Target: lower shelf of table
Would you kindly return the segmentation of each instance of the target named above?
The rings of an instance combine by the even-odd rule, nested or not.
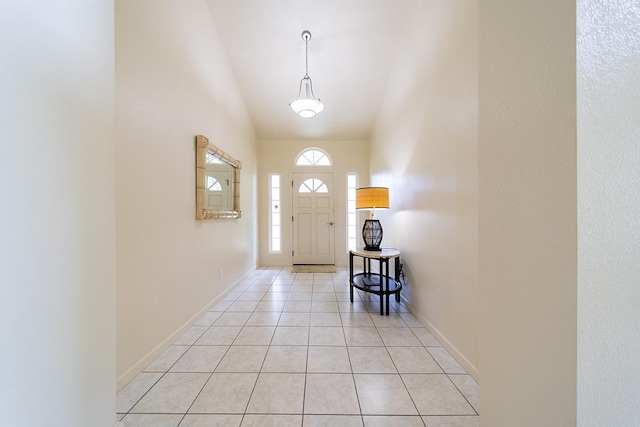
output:
[[[402,288],[402,284],[393,278],[386,275],[382,276],[382,287],[380,284],[380,274],[376,273],[359,273],[354,275],[351,281],[352,286],[363,291],[379,295],[392,295],[400,292]],[[387,290],[387,278],[388,280],[389,287]]]

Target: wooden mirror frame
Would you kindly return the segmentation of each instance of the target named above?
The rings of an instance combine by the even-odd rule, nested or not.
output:
[[[235,159],[213,144],[204,135],[196,135],[196,220],[213,219],[236,219],[241,217],[240,202],[240,179],[242,164],[239,160]],[[220,159],[234,168],[234,181],[233,210],[215,209],[207,209],[206,202],[206,156],[207,152]]]

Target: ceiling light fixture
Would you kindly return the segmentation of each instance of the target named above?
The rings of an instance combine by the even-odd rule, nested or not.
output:
[[[312,88],[312,81],[308,74],[308,42],[311,38],[311,34],[308,30],[302,32],[302,38],[305,42],[305,74],[301,81],[298,95],[296,100],[289,104],[293,111],[303,118],[309,118],[313,117],[324,109],[323,104],[314,96]]]

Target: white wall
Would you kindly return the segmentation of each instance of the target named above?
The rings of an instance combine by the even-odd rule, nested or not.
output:
[[[117,197],[117,362],[118,386],[122,386],[166,346],[204,309],[246,273],[256,266],[256,153],[254,133],[205,1],[177,1],[157,2],[117,1],[116,6],[116,34],[117,134],[116,157]],[[202,133],[212,142],[243,163],[241,182],[242,219],[195,221],[195,137]],[[219,269],[224,267],[223,278],[219,279]]]
[[[530,426],[564,427],[576,425],[576,317],[577,313],[576,182],[575,3],[563,1],[492,1],[480,1],[479,18],[479,274],[481,302],[480,331],[480,377],[482,405],[481,424],[493,427]]]
[[[259,264],[263,266],[292,266],[292,231],[289,219],[292,215],[291,187],[290,183],[293,172],[314,171],[335,173],[335,264],[341,266],[348,266],[348,254],[346,236],[346,174],[351,173],[358,173],[361,186],[369,184],[369,153],[368,142],[362,141],[310,140],[306,141],[259,141],[258,189],[259,199]],[[269,253],[269,185],[268,178],[270,173],[280,173],[281,180],[282,253]],[[317,147],[327,152],[333,161],[333,166],[313,168],[294,166],[296,157],[301,151],[310,147]]]
[[[112,426],[115,420],[115,222],[113,117],[114,89],[113,3],[109,1],[78,2],[14,1],[0,4],[0,36],[3,41],[0,80],[0,191],[2,198],[0,213],[0,368],[0,424],[15,427],[49,426],[60,427]]]
[[[385,245],[394,246],[401,250],[409,286],[402,291],[413,310],[476,379],[478,372],[477,181],[477,5],[473,2],[415,2],[402,51],[398,52],[397,67],[380,110],[371,150],[372,184],[390,187],[390,210],[378,212],[384,229]]]
[[[640,226],[640,119],[640,3],[633,1],[598,1],[578,1],[578,67],[578,269],[578,425],[583,426],[637,426],[640,422],[640,374]]]

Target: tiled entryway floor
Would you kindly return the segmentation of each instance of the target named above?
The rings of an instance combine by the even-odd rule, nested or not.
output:
[[[268,268],[255,270],[235,289],[133,380],[118,393],[117,406],[119,418],[127,427],[276,426],[386,426],[469,427],[479,425],[478,385],[423,326],[403,305],[392,302],[392,311],[389,316],[380,316],[378,296],[358,292],[353,305],[349,300],[348,270],[339,269],[337,273],[290,273],[290,268]]]

